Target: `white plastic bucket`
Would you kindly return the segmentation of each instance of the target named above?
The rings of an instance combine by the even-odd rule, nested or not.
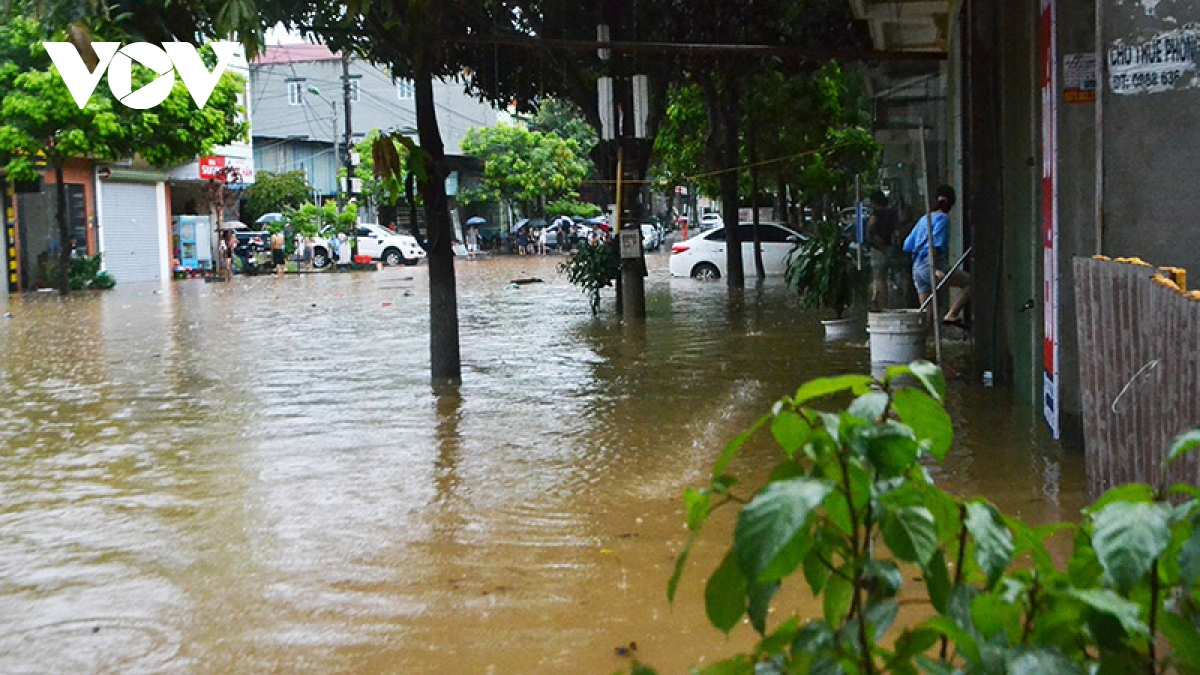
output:
[[[925,335],[926,331],[926,313],[920,310],[911,309],[868,313],[868,330],[870,337],[870,346],[871,362],[875,364],[906,364],[926,357]]]

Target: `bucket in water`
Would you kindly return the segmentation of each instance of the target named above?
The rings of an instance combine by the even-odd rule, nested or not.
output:
[[[926,352],[925,336],[926,328],[926,314],[923,310],[910,309],[868,313],[868,330],[870,337],[870,346],[871,362],[877,364],[907,364],[913,361],[925,358]]]

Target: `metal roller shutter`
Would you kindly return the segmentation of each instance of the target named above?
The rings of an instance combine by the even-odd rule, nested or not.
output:
[[[158,221],[157,186],[153,184],[120,183],[108,181],[104,183],[101,192],[101,232],[104,267],[118,283],[161,281],[160,239],[163,230]]]

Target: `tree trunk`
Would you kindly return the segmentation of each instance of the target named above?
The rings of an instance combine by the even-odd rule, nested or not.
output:
[[[754,257],[756,272],[756,279],[760,282],[766,278],[762,255],[762,250],[759,226],[760,218],[758,203],[758,179],[756,130],[751,125],[747,130],[747,137],[750,167],[752,222]]]
[[[56,184],[56,216],[60,245],[60,255],[57,284],[60,294],[65,296],[70,294],[70,279],[72,246],[70,244],[70,235],[67,217],[67,199],[61,158],[53,159]]]
[[[739,192],[738,187],[740,96],[735,78],[723,78],[718,73],[700,79],[702,89],[705,95],[705,105],[711,131],[707,140],[707,153],[711,170],[719,172],[719,188],[722,204],[722,218],[725,222],[726,246],[726,283],[731,288],[744,288],[744,268],[742,258],[740,233],[738,227]]]
[[[414,60],[415,103],[419,138],[426,170],[425,179],[420,181],[419,188],[426,208],[430,299],[430,336],[431,376],[435,384],[461,382],[461,365],[452,225],[445,189],[445,157],[433,97],[432,75],[425,55],[419,55]]]

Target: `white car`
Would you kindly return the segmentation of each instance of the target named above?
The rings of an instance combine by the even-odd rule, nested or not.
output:
[[[717,227],[722,227],[724,224],[723,220],[720,214],[713,212],[702,214],[700,221],[700,228],[702,231],[711,229]]]
[[[700,279],[718,279],[726,275],[726,231],[724,226],[720,226],[673,245],[669,263],[670,275],[677,277],[690,277]],[[759,228],[764,268],[767,275],[778,276],[785,272],[788,256],[805,237],[777,223],[761,222]],[[743,269],[751,274],[755,268],[753,238],[753,224],[740,222],[739,229],[742,245]]]
[[[428,255],[413,236],[393,232],[376,224],[359,223],[356,231],[358,255],[369,255],[374,261],[380,261],[389,266],[396,266],[401,264],[414,265]],[[320,269],[331,263],[332,249],[325,239],[318,239],[313,252],[313,267]]]

